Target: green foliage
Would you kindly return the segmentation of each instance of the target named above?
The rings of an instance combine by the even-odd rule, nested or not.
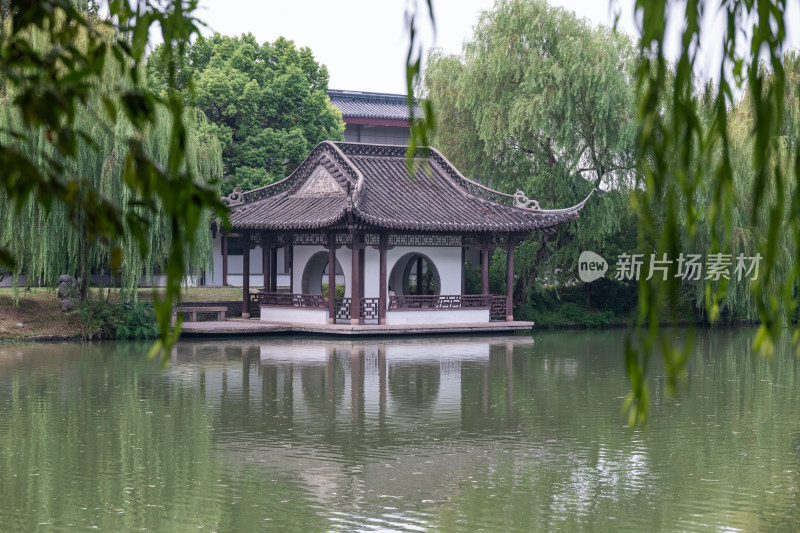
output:
[[[118,307],[116,303],[109,303],[103,300],[88,299],[82,306],[80,310],[80,319],[81,337],[86,340],[94,340],[113,339],[116,331],[116,323],[119,318]]]
[[[173,58],[166,46],[160,44],[148,58],[147,69],[148,85],[157,92],[167,89],[169,62],[174,59],[180,64],[179,87],[186,99],[201,108],[212,125],[211,130],[222,146],[225,179],[224,190],[226,194],[236,186],[248,191],[282,179],[297,167],[318,143],[325,140],[343,140],[344,125],[339,111],[331,104],[327,95],[328,76],[327,67],[316,62],[309,48],[296,48],[293,43],[281,37],[273,43],[259,44],[250,33],[235,38],[215,34],[209,38],[200,37],[187,49],[184,56]]]
[[[638,288],[635,282],[621,282],[602,278],[591,283],[581,283],[557,288],[539,288],[531,293],[529,299],[515,310],[515,316],[522,320],[529,320],[535,322],[537,328],[549,328],[571,326],[581,326],[589,328],[599,328],[612,324],[626,324],[631,322],[635,315]]]
[[[80,309],[80,317],[81,337],[87,340],[103,340],[107,339],[130,340],[144,340],[156,338],[159,332],[154,311],[151,305],[139,302],[131,299],[120,302],[94,298],[89,298]]]
[[[542,0],[499,0],[492,10],[482,14],[472,39],[465,46],[463,56],[446,56],[435,50],[429,57],[424,88],[437,113],[438,126],[432,141],[466,176],[487,185],[510,193],[519,189],[548,209],[578,204],[594,187],[606,191],[601,201],[593,200],[583,209],[580,219],[560,227],[557,234],[545,240],[537,234],[515,253],[516,293],[517,303],[523,301],[537,277],[575,279],[575,258],[585,249],[604,254],[611,245],[635,237],[635,218],[630,209],[630,190],[634,181],[635,153],[634,92],[629,83],[634,71],[634,49],[628,38],[601,28],[593,28],[564,9],[550,7]]]
[[[177,85],[177,63],[168,59],[165,74],[167,89],[159,97],[143,88],[141,70],[151,27],[160,27],[167,58],[183,56],[185,47],[198,28],[193,13],[197,3],[173,0],[157,3],[107,2],[105,21],[79,9],[72,0],[42,0],[35,2],[11,0],[3,4],[0,44],[0,96],[6,120],[0,142],[0,189],[4,196],[3,215],[11,205],[16,212],[41,210],[45,215],[60,210],[60,217],[82,234],[81,272],[89,272],[89,244],[107,246],[110,266],[115,271],[132,257],[123,252],[133,247],[140,258],[146,258],[153,244],[148,238],[152,217],[158,214],[165,228],[167,285],[164,298],[155,302],[161,339],[154,349],[171,347],[179,335],[170,326],[171,303],[180,301],[180,285],[191,265],[199,228],[207,223],[209,208],[227,224],[227,211],[214,188],[197,179],[198,168],[187,159],[192,140],[184,121],[184,104],[180,93],[170,89]],[[97,175],[76,172],[89,156],[102,161],[109,153],[92,128],[124,126],[123,117],[132,128],[120,135],[112,153],[114,162],[121,162],[121,179],[114,185],[130,191],[130,201],[117,205],[97,187]],[[158,126],[167,115],[165,140],[159,158],[144,141],[148,128]],[[0,244],[0,264],[20,270],[15,252]],[[41,232],[35,234],[36,244],[49,236]]]
[[[336,298],[343,298],[345,295],[345,284],[335,284],[334,292]],[[328,293],[328,288],[329,286],[327,282],[322,282],[322,295],[327,297]]]
[[[656,2],[636,1],[637,18],[643,21],[639,51],[641,60],[636,79],[639,129],[638,135],[641,194],[636,203],[641,216],[640,243],[644,246],[654,243],[659,251],[676,256],[683,242],[704,241],[710,253],[732,253],[750,249],[764,256],[758,279],[750,288],[733,286],[725,280],[704,283],[702,301],[711,322],[719,320],[726,295],[734,293],[733,305],[737,305],[747,289],[753,292],[747,306],[754,306],[761,323],[754,344],[763,353],[769,354],[786,318],[794,315],[800,264],[800,199],[795,191],[800,172],[799,144],[794,140],[797,112],[794,55],[786,55],[785,0],[727,1],[718,7],[727,21],[727,30],[722,35],[723,56],[718,75],[709,90],[698,92],[694,72],[700,52],[701,28],[709,12],[699,0]],[[681,298],[680,282],[654,283],[641,279],[637,329],[627,338],[626,361],[632,392],[626,403],[632,424],[646,419],[648,394],[645,375],[656,346],[663,355],[668,373],[668,391],[672,392],[684,371],[691,347],[688,342],[680,349],[659,332],[656,317],[665,304],[673,309]],[[666,16],[676,8],[683,11],[679,58],[673,67],[665,58]],[[735,89],[746,89],[746,97],[739,103],[734,97]]]
[[[465,284],[465,294],[481,294],[481,276],[482,274],[480,265],[473,267],[467,259],[467,261],[464,266]]]

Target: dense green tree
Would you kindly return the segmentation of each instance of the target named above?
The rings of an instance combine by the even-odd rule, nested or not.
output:
[[[339,111],[331,104],[327,95],[328,77],[327,67],[316,62],[310,49],[297,47],[290,41],[280,37],[273,43],[259,44],[250,33],[234,38],[215,34],[209,38],[199,37],[179,60],[181,64],[179,79],[186,98],[202,109],[212,124],[214,133],[222,144],[226,192],[237,186],[245,190],[263,186],[283,178],[297,167],[318,143],[325,140],[343,140],[344,125]],[[158,45],[148,60],[148,80],[150,87],[157,91],[166,87],[167,48]]]
[[[581,219],[560,229],[546,246],[533,239],[520,249],[515,296],[525,298],[532,282],[546,265],[548,281],[558,272],[574,280],[576,259],[581,249],[610,250],[608,239],[613,235],[617,245],[625,233],[635,236],[635,224],[629,206],[629,193],[634,180],[635,153],[634,94],[630,84],[635,63],[632,43],[627,38],[603,28],[594,28],[564,9],[550,7],[544,1],[499,0],[491,11],[483,13],[462,56],[444,56],[438,52],[430,54],[424,86],[438,116],[433,142],[468,176],[506,192],[522,190],[546,209],[573,205],[584,198],[594,187],[606,192],[602,202],[593,201],[584,209]]]

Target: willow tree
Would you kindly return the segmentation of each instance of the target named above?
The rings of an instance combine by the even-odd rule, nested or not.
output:
[[[698,142],[686,156],[693,162],[685,180],[694,184],[691,191],[691,212],[687,211],[686,204],[669,199],[673,195],[679,199],[683,193],[677,180],[661,190],[661,195],[651,208],[658,210],[656,227],[662,227],[673,217],[679,220],[693,220],[692,224],[678,224],[679,231],[672,254],[689,253],[707,258],[724,247],[732,260],[726,276],[706,283],[705,275],[691,282],[682,281],[681,294],[690,296],[700,313],[710,318],[734,322],[740,319],[759,320],[759,307],[767,303],[768,296],[778,294],[791,275],[795,246],[790,229],[794,221],[785,212],[780,224],[783,229],[773,238],[777,247],[776,258],[770,277],[758,292],[754,291],[752,281],[762,276],[763,249],[767,241],[772,206],[778,201],[777,194],[792,197],[796,185],[790,181],[784,181],[779,192],[774,186],[775,167],[792,168],[796,162],[793,150],[800,138],[797,87],[800,82],[800,62],[793,52],[784,57],[787,85],[784,128],[774,139],[774,148],[769,159],[763,162],[768,170],[763,203],[754,211],[755,198],[753,194],[754,180],[750,149],[754,141],[754,105],[752,93],[747,89],[727,113],[727,137],[730,149],[729,159],[730,169],[729,202],[725,207],[727,224],[720,224],[713,210],[716,192],[713,179],[700,179],[719,165],[723,154],[719,144],[704,150]],[[707,84],[697,95],[700,123],[707,129],[714,120],[714,103],[718,97],[712,84]],[[792,320],[793,309],[783,301],[779,301],[779,311],[784,319]],[[750,274],[744,275],[735,271],[740,254]],[[680,168],[681,163],[676,152],[671,167]],[[719,310],[711,312],[715,305]]]
[[[218,141],[210,133],[203,113],[188,108],[176,118],[165,105],[159,105],[142,93],[144,68],[131,60],[115,61],[116,51],[111,43],[124,42],[126,37],[90,15],[84,26],[69,18],[67,11],[60,11],[50,23],[69,30],[69,44],[77,54],[92,55],[96,75],[84,80],[73,78],[72,83],[82,83],[83,92],[77,104],[68,106],[67,116],[60,119],[64,128],[57,132],[48,124],[32,119],[25,105],[30,86],[23,83],[4,84],[0,93],[0,145],[4,146],[3,154],[15,164],[26,163],[30,181],[38,176],[54,180],[32,186],[20,170],[10,165],[4,169],[4,187],[0,189],[0,247],[14,258],[14,285],[22,271],[31,279],[54,284],[60,274],[71,273],[81,278],[81,293],[85,296],[91,273],[109,268],[118,275],[126,292],[136,287],[143,275],[152,275],[154,266],[167,270],[178,246],[183,276],[206,266],[210,255],[209,210],[203,210],[200,195],[181,208],[187,219],[188,235],[175,230],[176,221],[164,209],[163,197],[154,199],[154,189],[168,184],[155,183],[175,161],[174,150],[179,145],[186,155],[175,171],[199,179],[191,184],[215,196],[215,183],[221,176],[221,151]],[[49,30],[30,27],[14,35],[43,56],[57,53],[58,47]],[[12,18],[3,24],[7,36],[17,21]],[[196,220],[189,214],[197,208]],[[192,242],[174,242],[176,237]],[[175,186],[176,199],[181,191]]]
[[[429,56],[424,87],[436,113],[438,123],[433,142],[470,177],[510,193],[519,188],[544,206],[555,207],[579,203],[593,187],[607,192],[602,202],[590,202],[577,222],[563,227],[547,246],[531,240],[522,250],[516,295],[524,297],[542,262],[554,251],[548,259],[551,269],[575,276],[575,259],[582,249],[605,250],[609,239],[635,227],[629,205],[629,192],[634,180],[635,156],[634,94],[631,84],[635,66],[633,45],[628,38],[602,27],[594,28],[565,9],[549,7],[545,1],[499,0],[492,10],[482,13],[471,40],[465,44],[463,56],[444,56],[437,51]]]
[[[749,288],[761,323],[753,345],[763,353],[771,353],[774,341],[796,308],[800,266],[800,197],[797,185],[800,178],[799,145],[786,139],[787,128],[797,125],[787,114],[798,105],[786,97],[794,92],[787,76],[786,0],[733,0],[718,4],[715,10],[700,0],[651,2],[636,0],[637,19],[642,21],[639,54],[641,59],[636,80],[638,106],[639,187],[643,192],[639,205],[641,242],[655,242],[660,250],[677,254],[684,230],[692,239],[698,235],[699,222],[705,216],[711,253],[731,253],[737,241],[737,218],[743,196],[747,201],[748,226],[761,228],[761,238],[752,244],[763,257],[758,278]],[[658,346],[668,371],[668,388],[672,390],[685,371],[685,362],[691,351],[690,340],[680,349],[659,332],[658,319],[664,304],[673,305],[680,299],[680,285],[675,279],[665,284],[641,279],[637,326],[626,342],[626,360],[632,391],[627,401],[631,423],[646,420],[648,400],[646,376],[652,354]],[[708,47],[719,45],[723,53],[713,84],[708,120],[704,120],[703,94],[696,92],[695,66]],[[712,321],[718,320],[729,285],[712,281],[704,283],[704,304]],[[678,59],[674,64],[667,59],[666,36],[671,12],[681,13]],[[702,29],[711,18],[728,23],[716,43]],[[748,96],[740,109],[734,95],[745,88]],[[707,205],[697,203],[704,190],[709,190]],[[704,164],[703,172],[695,172],[698,160]],[[743,120],[747,126],[741,128],[732,120]],[[793,243],[785,258],[787,238]],[[737,168],[746,179],[736,179]],[[672,75],[675,83],[663,83]]]

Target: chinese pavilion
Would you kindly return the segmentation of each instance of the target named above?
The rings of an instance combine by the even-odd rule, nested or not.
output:
[[[546,211],[519,191],[514,195],[503,194],[465,178],[437,151],[417,152],[413,177],[407,172],[406,147],[326,141],[317,146],[303,163],[285,180],[247,192],[236,190],[223,200],[230,208],[231,234],[215,236],[222,264],[222,284],[229,284],[229,247],[241,245],[241,284],[243,288],[243,318],[258,309],[262,321],[320,324],[464,324],[513,319],[512,304],[514,248],[531,232],[551,233],[561,224],[577,218],[588,197],[576,206]],[[498,246],[507,250],[506,295],[492,295],[489,291],[490,252]],[[465,294],[465,264],[481,267],[481,294]],[[252,267],[261,268],[261,276],[253,280]],[[250,285],[264,287],[251,295]]]

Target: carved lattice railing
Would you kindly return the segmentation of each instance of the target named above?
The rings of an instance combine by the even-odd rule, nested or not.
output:
[[[365,323],[365,321],[379,321],[379,298],[363,298],[361,301],[360,323]]]
[[[343,297],[336,297],[335,300],[335,316],[334,314],[336,320],[349,320],[351,317],[351,309],[352,299]]]
[[[292,307],[319,309],[327,309],[327,302],[323,296],[318,294],[304,294],[282,293],[257,293],[258,303],[263,306]]]
[[[506,296],[492,296],[490,312],[490,320],[505,320],[507,311],[506,306]]]

